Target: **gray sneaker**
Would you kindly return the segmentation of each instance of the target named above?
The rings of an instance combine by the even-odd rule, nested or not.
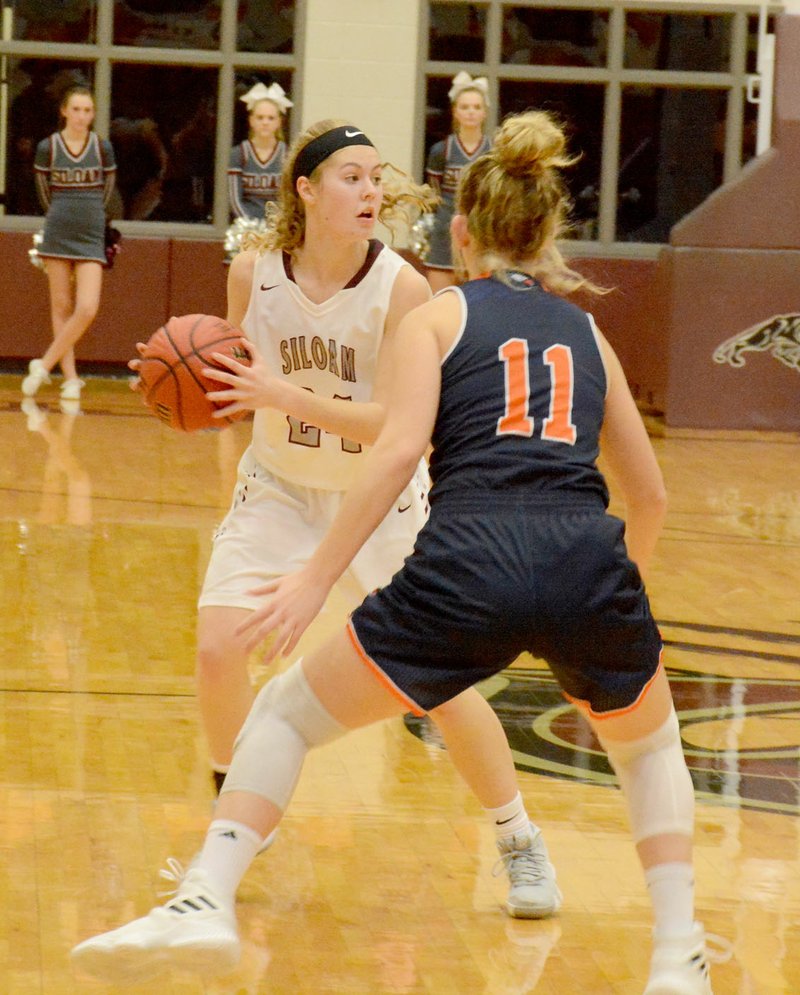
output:
[[[551,916],[561,907],[562,895],[556,883],[555,869],[550,862],[546,846],[539,828],[530,822],[529,829],[497,843],[500,858],[493,873],[498,875],[503,867],[509,876],[510,888],[506,904],[507,913],[514,918],[538,919]]]

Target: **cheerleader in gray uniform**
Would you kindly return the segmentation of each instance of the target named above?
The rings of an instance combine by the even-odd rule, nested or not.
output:
[[[273,83],[269,88],[259,82],[240,98],[248,107],[250,136],[231,150],[228,171],[230,207],[235,218],[264,221],[266,204],[277,199],[286,151],[282,127],[285,113],[292,104],[279,84]]]
[[[53,342],[41,358],[31,360],[28,374],[22,382],[22,394],[32,398],[43,383],[49,383],[51,370],[60,363],[64,378],[61,388],[61,400],[76,403],[85,384],[78,378],[75,363],[74,346],[95,318],[99,304],[102,281],[102,267],[106,264],[105,237],[106,207],[113,191],[116,167],[111,143],[98,138],[92,128],[96,108],[91,91],[83,86],[72,86],[65,94],[60,106],[63,128],[38,144],[35,160],[35,177],[38,196],[46,213],[43,241],[38,251],[44,262],[49,286]]]
[[[434,218],[429,238],[429,251],[426,263],[428,280],[434,292],[455,283],[450,238],[450,223],[453,217],[455,195],[461,171],[490,148],[490,142],[483,132],[488,105],[488,83],[485,77],[473,78],[463,70],[455,76],[448,94],[451,104],[453,120],[453,133],[431,147],[426,166],[426,179],[442,197]]]

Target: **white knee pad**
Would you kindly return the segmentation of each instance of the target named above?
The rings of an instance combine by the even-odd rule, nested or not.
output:
[[[600,740],[616,773],[628,805],[632,832],[636,843],[650,837],[666,834],[678,834],[692,836],[694,824],[694,788],[683,754],[677,717],[673,709],[665,723],[647,737],[634,741]]]
[[[224,782],[223,793],[234,790],[252,792],[268,799],[284,812],[293,793],[307,752],[311,748],[333,740],[348,730],[330,715],[310,688],[302,670],[301,662],[297,661],[286,672],[273,678],[261,689],[237,738],[233,760]]]

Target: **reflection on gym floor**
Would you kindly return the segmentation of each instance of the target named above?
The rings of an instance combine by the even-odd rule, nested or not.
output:
[[[73,977],[67,957],[74,942],[143,913],[159,900],[158,869],[170,855],[191,855],[202,839],[212,800],[195,706],[193,682],[195,601],[216,523],[227,505],[249,425],[189,437],[170,431],[151,416],[123,381],[91,380],[78,407],[65,409],[45,392],[20,407],[19,377],[0,376],[0,585],[7,614],[0,635],[3,662],[0,839],[5,912],[0,927],[2,991],[15,995],[107,992],[107,987]],[[557,920],[510,921],[502,911],[505,882],[492,874],[497,856],[486,823],[425,720],[405,720],[367,729],[312,755],[276,842],[246,876],[238,909],[246,953],[237,973],[217,981],[175,974],[158,989],[175,993],[330,993],[641,995],[649,951],[649,910],[614,777],[589,730],[561,697],[542,662],[524,657],[481,688],[501,715],[515,754],[528,809],[545,831],[565,900]],[[716,995],[786,995],[800,991],[800,721],[800,440],[783,435],[668,432],[652,424],[672,503],[649,583],[697,794],[697,899],[704,926],[732,943],[734,957],[714,968]],[[297,652],[318,642],[338,617],[333,611],[316,622]]]

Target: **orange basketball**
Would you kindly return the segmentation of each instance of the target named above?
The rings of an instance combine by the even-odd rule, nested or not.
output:
[[[213,417],[213,412],[227,405],[209,401],[207,391],[225,389],[226,385],[203,376],[201,371],[204,367],[227,369],[211,358],[214,352],[226,354],[249,366],[249,358],[241,344],[242,332],[223,319],[211,315],[192,314],[172,318],[152,335],[146,345],[139,368],[140,388],[145,402],[164,423],[177,430],[187,432],[222,428],[247,416],[250,412],[246,410],[221,419]]]

